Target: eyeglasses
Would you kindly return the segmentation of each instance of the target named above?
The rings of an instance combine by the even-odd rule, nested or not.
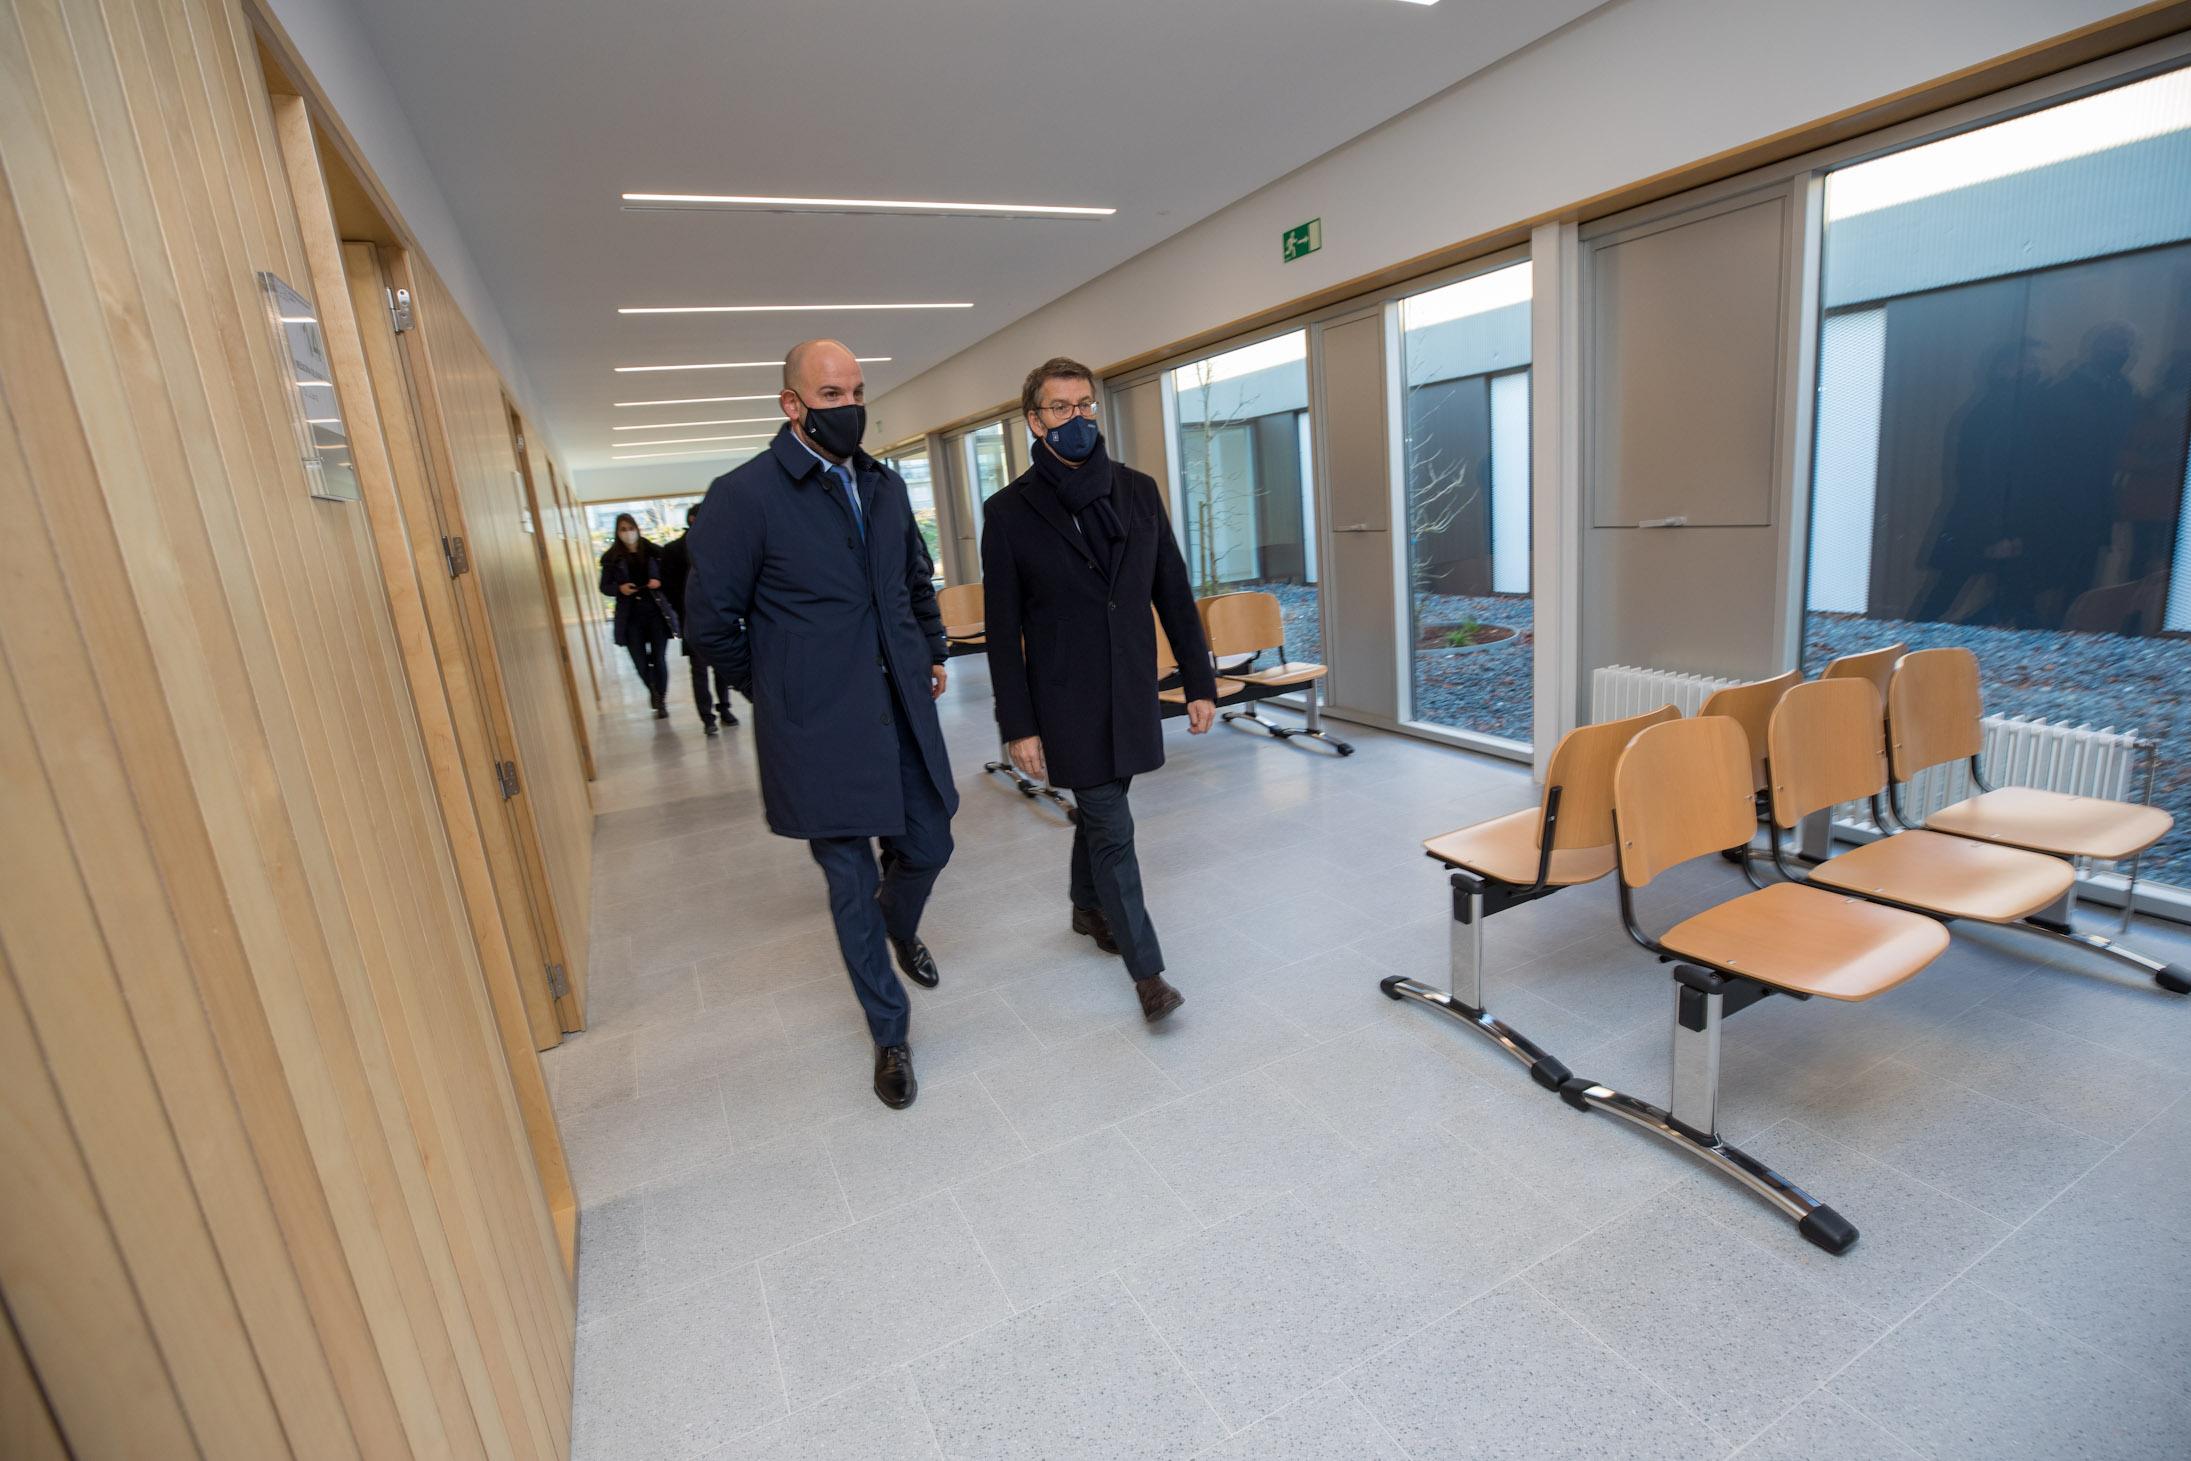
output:
[[[1099,413],[1099,406],[1095,401],[1076,404],[1056,402],[1037,408],[1037,414],[1048,420],[1061,423],[1075,415],[1095,419]]]

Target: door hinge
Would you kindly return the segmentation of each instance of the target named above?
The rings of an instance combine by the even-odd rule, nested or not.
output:
[[[515,448],[520,453],[524,452],[525,448],[525,439],[521,433],[517,433],[514,437]]]
[[[409,290],[402,288],[395,288],[387,291],[388,304],[395,333],[406,332],[413,328],[414,321]]]
[[[571,991],[565,967],[558,963],[551,963],[546,968],[548,984],[553,998],[560,999],[568,997]]]
[[[496,763],[495,770],[502,796],[505,800],[513,798],[519,794],[520,788],[517,765],[514,761],[504,760]]]
[[[453,578],[469,572],[470,564],[464,538],[460,535],[446,535],[441,539],[449,574]]]

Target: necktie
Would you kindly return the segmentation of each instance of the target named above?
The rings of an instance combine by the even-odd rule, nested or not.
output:
[[[865,524],[861,514],[857,491],[848,469],[842,466],[833,465],[828,467],[828,471],[843,487],[856,526],[863,541],[865,534]]]

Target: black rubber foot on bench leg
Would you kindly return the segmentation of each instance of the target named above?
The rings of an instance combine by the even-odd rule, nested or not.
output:
[[[1559,1085],[1558,1092],[1561,1099],[1576,1110],[1588,1112],[1590,1104],[1583,1094],[1593,1083],[1585,1078],[1571,1077]]]
[[[2191,994],[2191,970],[2187,970],[2185,966],[2172,964],[2155,974],[2156,981],[2163,989],[2180,994]]]
[[[1858,1229],[1829,1207],[1819,1206],[1798,1222],[1798,1230],[1804,1238],[1829,1253],[1839,1255],[1846,1253],[1858,1240]]]
[[[1398,986],[1403,982],[1402,976],[1390,976],[1381,980],[1379,987],[1388,998],[1398,1001],[1403,998]]]
[[[1543,1088],[1559,1093],[1573,1079],[1572,1074],[1564,1064],[1551,1056],[1540,1056],[1529,1068],[1530,1077]]]

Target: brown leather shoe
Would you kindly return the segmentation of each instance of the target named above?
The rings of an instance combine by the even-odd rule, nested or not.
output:
[[[1180,1007],[1184,1001],[1183,995],[1160,975],[1134,981],[1134,988],[1140,1002],[1145,1021],[1152,1023],[1161,1020]]]
[[[1100,908],[1083,908],[1075,905],[1072,912],[1071,927],[1074,933],[1092,937],[1099,949],[1106,954],[1117,955],[1119,951],[1105,917]]]

